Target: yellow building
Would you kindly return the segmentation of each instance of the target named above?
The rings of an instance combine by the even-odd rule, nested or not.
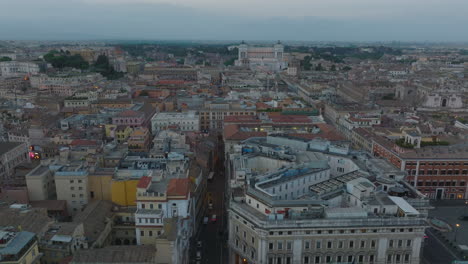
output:
[[[129,138],[133,131],[133,130],[131,127],[127,126],[118,126],[116,129],[116,133],[115,135],[118,143],[120,143],[124,142]]]
[[[115,131],[117,127],[117,125],[107,124],[105,126],[105,134],[107,138],[113,138],[115,135]]]
[[[137,186],[139,179],[129,179],[112,179],[111,184],[112,202],[118,205],[123,206],[136,206],[136,196]]]
[[[17,232],[12,232],[5,230],[0,230],[0,262],[3,264],[35,264],[39,262],[41,255],[38,250],[38,244],[37,239],[34,233],[30,232],[23,231]]]

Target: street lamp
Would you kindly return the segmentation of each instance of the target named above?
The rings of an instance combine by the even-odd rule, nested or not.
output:
[[[455,224],[455,231],[454,242],[458,241],[457,240],[457,236],[458,230],[460,228],[460,224],[456,223],[458,224]]]

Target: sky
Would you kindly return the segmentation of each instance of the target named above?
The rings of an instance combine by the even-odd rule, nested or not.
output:
[[[135,40],[242,40],[353,41],[397,41],[464,42],[468,41],[468,0],[0,0],[0,39],[39,40],[130,39]]]

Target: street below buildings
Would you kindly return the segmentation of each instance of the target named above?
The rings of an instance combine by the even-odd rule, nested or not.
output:
[[[422,262],[424,264],[448,264],[457,259],[457,257],[452,251],[447,244],[432,232],[430,228],[425,231],[428,237],[424,242]]]
[[[226,182],[224,170],[224,163],[222,146],[219,146],[220,156],[215,166],[213,181],[209,182],[208,181],[207,192],[208,205],[211,201],[213,204],[212,209],[205,208],[205,217],[208,217],[208,223],[202,225],[195,241],[201,241],[203,247],[199,248],[195,247],[193,256],[196,256],[196,251],[201,251],[202,259],[199,263],[208,264],[214,264],[227,263],[227,249],[226,245],[227,235],[227,217],[225,205],[225,190]],[[216,220],[213,219],[213,215],[216,215]],[[193,263],[197,263],[194,257]]]

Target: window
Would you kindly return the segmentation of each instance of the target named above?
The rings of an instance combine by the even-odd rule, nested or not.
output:
[[[291,250],[292,248],[292,243],[293,242],[289,241],[287,243],[287,250]]]
[[[372,263],[374,262],[374,255],[370,255],[369,258],[369,262]]]
[[[376,242],[377,241],[373,240],[371,242],[371,248],[375,248],[376,246]]]
[[[251,239],[252,244],[253,243],[255,243],[255,238],[253,236]]]
[[[310,249],[310,242],[306,241],[305,244],[304,248],[306,249]]]
[[[365,248],[365,241],[361,241],[360,244],[360,248]]]
[[[274,247],[273,243],[269,243],[269,248],[270,250],[274,249]]]
[[[94,198],[94,192],[92,190],[90,193],[90,197],[93,198]]]
[[[326,256],[326,263],[331,263],[331,261],[332,257],[330,256]]]
[[[140,231],[140,236],[144,236],[144,231]]]
[[[243,238],[246,238],[246,231],[244,231],[243,234]]]
[[[389,243],[389,247],[392,248],[393,246],[393,240],[390,240]]]
[[[397,254],[396,257],[396,263],[400,263],[401,259],[401,255],[399,254]]]
[[[327,244],[327,248],[330,249],[332,248],[332,241],[328,241]]]
[[[387,263],[391,263],[392,261],[392,255],[389,254],[387,257]]]
[[[73,183],[74,183],[74,180],[71,180],[68,182]]]
[[[150,237],[153,236],[153,231],[149,231],[149,235]],[[153,218],[152,220],[154,220]]]
[[[317,241],[316,244],[316,248],[319,249],[321,248],[321,241]]]
[[[277,248],[278,250],[282,250],[283,249],[283,245],[282,242],[277,242]]]
[[[286,264],[291,264],[291,257],[287,257],[286,260]]]
[[[239,226],[236,225],[235,230],[236,228],[236,233],[240,232],[239,231]]]
[[[364,256],[363,255],[359,255],[358,258],[358,262],[361,263],[364,261]]]
[[[403,243],[403,240],[398,240],[398,247],[402,247]]]
[[[315,258],[315,262],[313,263],[320,263],[320,256],[316,256]]]
[[[340,249],[344,247],[344,241],[338,241],[338,248]]]
[[[348,259],[347,257],[348,260],[347,261],[351,263],[353,260],[353,256],[352,255],[348,255]]]
[[[70,190],[74,190],[74,187],[70,187]]]
[[[268,264],[273,264],[273,259],[274,258],[270,257],[268,259]]]
[[[405,254],[404,256],[404,260],[405,262],[409,262],[410,256],[409,254]]]
[[[338,255],[336,259],[338,263],[343,261],[343,257],[339,255],[339,257]]]
[[[282,259],[283,258],[279,257],[278,256],[276,264],[281,264],[282,263]]]
[[[310,257],[306,256],[304,258],[304,264],[309,264],[309,258]],[[272,262],[270,263],[272,264]]]
[[[354,248],[354,241],[349,241],[349,248]]]
[[[412,242],[412,240],[407,240],[406,246],[409,247],[411,246]]]

